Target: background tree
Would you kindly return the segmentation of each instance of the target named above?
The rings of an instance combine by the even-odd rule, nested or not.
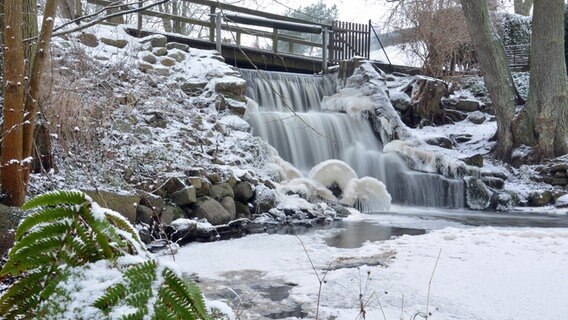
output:
[[[29,74],[29,85],[25,80],[25,60],[22,24],[23,20],[23,3],[19,0],[4,0],[5,24],[3,35],[5,40],[4,53],[4,60],[6,66],[4,80],[4,101],[3,110],[4,122],[2,130],[2,147],[0,157],[2,167],[0,171],[0,177],[1,187],[5,194],[5,204],[18,206],[24,203],[26,186],[28,180],[31,160],[36,115],[38,111],[38,103],[44,67],[49,53],[56,6],[55,0],[47,0],[44,15],[41,32],[37,41],[37,49],[32,58],[33,62]]]
[[[318,23],[330,24],[339,17],[339,12],[336,4],[329,6],[321,0],[310,5],[296,9],[288,9],[284,15],[300,19],[311,21]],[[301,33],[290,31],[282,31],[283,34],[300,38],[300,39],[312,42],[321,42],[322,38],[321,34],[313,34]],[[296,53],[302,53],[312,55],[313,53],[314,47],[309,47],[301,45],[296,45],[289,51]]]
[[[4,121],[2,131],[0,182],[3,190],[6,195],[5,203],[9,205],[21,205],[25,198],[25,186],[22,174],[23,146],[24,93],[24,74],[25,74],[23,37],[21,25],[23,20],[22,11],[22,2],[18,0],[4,0],[4,26],[3,30],[4,46],[3,50],[5,63],[4,76],[4,98],[3,113]]]
[[[530,85],[528,101],[515,123],[515,138],[518,143],[535,147],[534,160],[541,160],[558,156],[568,153],[568,116],[566,104],[568,100],[568,88],[567,84],[564,39],[564,11],[565,5],[563,0],[542,0],[535,2],[533,12],[531,47],[530,56]]]
[[[469,36],[462,11],[457,0],[422,0],[418,1],[400,1],[393,8],[388,19],[388,26],[401,35],[402,48],[410,52],[422,62],[424,73],[433,76],[441,76],[443,72],[455,70],[460,65],[468,64],[472,57],[471,51],[468,47]]]

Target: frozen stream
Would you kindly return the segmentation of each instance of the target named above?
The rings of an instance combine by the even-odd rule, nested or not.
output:
[[[411,319],[416,312],[426,312],[428,298],[428,284],[440,249],[441,253],[433,278],[428,310],[433,315],[428,319],[477,319],[481,320],[532,319],[565,319],[568,310],[568,215],[503,214],[394,207],[391,213],[352,216],[332,228],[318,229],[299,235],[257,234],[238,239],[201,244],[192,244],[182,248],[176,258],[176,262],[185,273],[198,279],[210,300],[217,304],[223,302],[243,311],[240,319],[314,319],[318,297],[318,281],[306,254],[308,253],[320,277],[325,277],[320,302],[319,319],[356,319],[360,310],[358,296],[362,293],[367,319],[401,319],[401,308],[404,295],[403,319]],[[305,252],[299,239],[304,243]]]

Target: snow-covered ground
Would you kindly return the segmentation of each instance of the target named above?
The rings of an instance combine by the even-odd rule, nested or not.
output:
[[[409,215],[362,215],[349,218],[353,220],[361,219],[366,223],[399,226],[419,225],[430,230],[425,235],[413,236],[406,235],[382,242],[364,242],[360,248],[341,249],[328,245],[325,240],[340,230],[320,230],[299,236],[306,248],[306,253],[295,235],[276,235],[258,234],[234,240],[203,244],[195,244],[182,248],[176,258],[176,262],[185,273],[198,275],[202,282],[215,281],[217,291],[224,291],[233,283],[241,301],[253,300],[255,307],[242,313],[243,319],[263,319],[259,314],[249,313],[255,310],[273,310],[296,304],[301,305],[308,318],[314,318],[318,297],[318,282],[307,256],[307,251],[321,278],[325,276],[320,303],[320,319],[356,319],[360,310],[359,295],[362,291],[367,319],[410,319],[418,312],[432,312],[430,319],[563,319],[568,312],[568,275],[565,270],[568,265],[568,228],[467,227],[461,224],[419,219]],[[268,301],[258,298],[258,292],[245,292],[234,279],[255,273],[251,286],[264,282],[276,286],[291,284],[290,296],[280,301]],[[350,261],[365,261],[360,268],[340,268],[326,273],[324,269],[344,264]],[[367,265],[390,256],[386,267]],[[428,298],[429,281],[433,273],[429,305]],[[272,306],[256,305],[271,302]],[[440,257],[435,268],[438,253]]]

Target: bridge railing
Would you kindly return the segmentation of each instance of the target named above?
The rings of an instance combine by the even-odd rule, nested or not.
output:
[[[290,24],[309,25],[319,28],[317,33],[321,34],[322,30],[331,28],[331,25],[314,22],[255,10],[208,0],[185,0],[177,3],[185,3],[191,5],[192,15],[176,14],[159,10],[165,8],[160,6],[150,9],[142,10],[137,13],[126,18],[127,21],[114,21],[114,23],[124,22],[137,25],[138,29],[161,32],[170,32],[194,38],[206,40],[213,42],[220,41],[224,44],[233,44],[268,50],[277,53],[312,56],[321,58],[324,45],[320,36],[314,41],[300,37],[301,33],[310,32],[301,28],[297,31],[289,28]],[[245,21],[239,20],[239,14],[243,14],[279,22],[271,26],[266,25],[261,28],[250,28],[242,24],[251,25]],[[223,21],[221,39],[216,34],[217,24],[216,15],[221,12],[224,17]],[[117,1],[105,0],[87,0],[88,3],[101,6],[109,6]],[[252,37],[246,41],[242,37],[247,35]],[[125,4],[124,8],[135,8],[131,5]],[[262,44],[258,39],[267,39]],[[298,50],[299,45],[306,50]],[[171,28],[165,28],[168,24]],[[285,30],[290,32],[281,32]]]

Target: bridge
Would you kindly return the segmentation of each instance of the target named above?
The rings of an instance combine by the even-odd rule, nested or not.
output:
[[[145,36],[156,33],[162,33],[171,41],[183,43],[199,49],[215,49],[221,53],[227,63],[244,68],[256,67],[269,70],[308,73],[318,73],[327,70],[329,66],[337,65],[340,61],[359,56],[369,59],[373,33],[370,21],[364,24],[338,21],[328,24],[290,17],[208,0],[184,0],[175,2],[160,1],[164,4],[148,8],[106,22],[110,23],[131,25],[127,32],[136,36]],[[87,3],[123,11],[132,11],[142,4],[126,4],[118,6],[117,1],[103,0],[87,0]]]
[[[217,50],[224,58],[226,63],[239,67],[302,73],[312,73],[326,72],[330,66],[338,65],[341,60],[347,60],[357,56],[369,59],[371,48],[379,44],[385,55],[387,63],[375,61],[375,65],[387,72],[420,73],[420,68],[392,65],[380,39],[386,44],[401,43],[397,32],[379,35],[372,26],[371,21],[366,24],[338,21],[328,24],[265,12],[209,0],[180,0],[174,1],[156,0],[156,5],[147,5],[142,1],[132,4],[125,4],[121,1],[101,0],[87,0],[87,3],[96,5],[110,13],[114,11],[129,12],[125,15],[118,15],[106,22],[113,24],[126,24],[132,26],[126,30],[133,36],[146,36],[157,33],[165,34],[169,41],[183,43],[198,49]],[[527,70],[529,65],[527,46],[506,47],[511,70]]]

